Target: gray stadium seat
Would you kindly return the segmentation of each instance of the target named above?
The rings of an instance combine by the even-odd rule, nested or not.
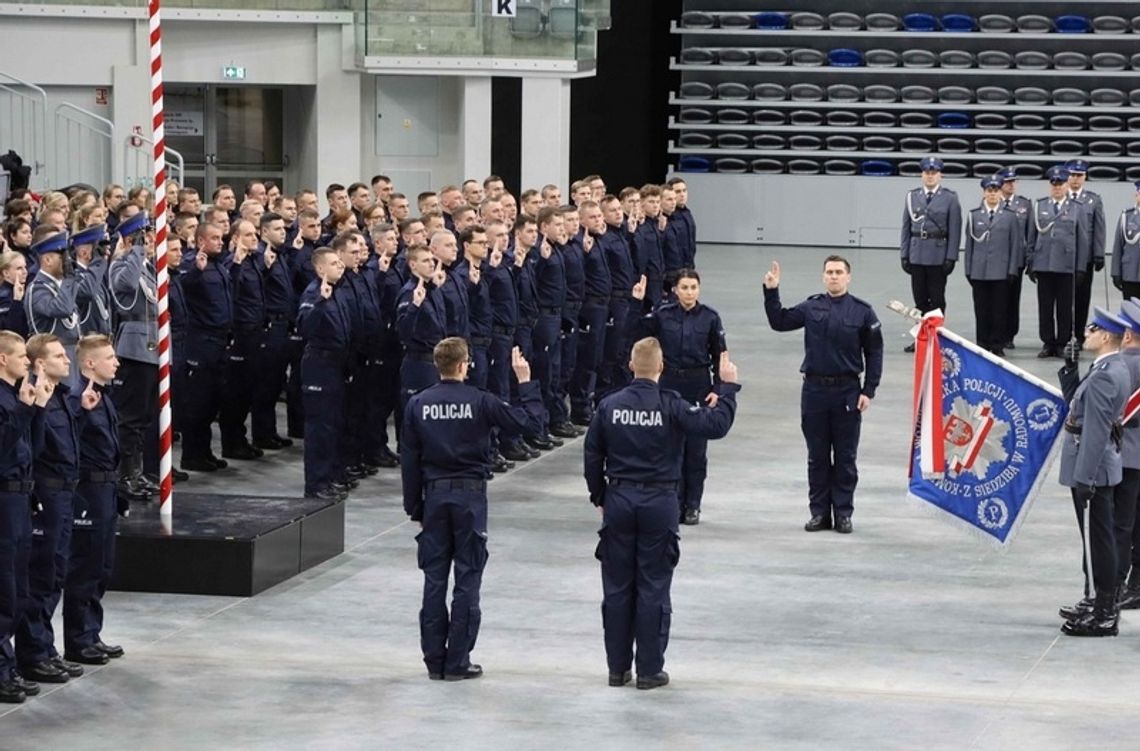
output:
[[[753,123],[758,125],[779,126],[785,124],[786,118],[785,113],[779,110],[767,109],[760,109],[753,112]]]
[[[937,94],[938,101],[941,103],[954,104],[965,104],[973,101],[973,93],[969,88],[953,85],[955,86],[945,86],[938,89]]]
[[[1129,24],[1127,19],[1117,16],[1098,16],[1093,19],[1092,26],[1094,33],[1107,34],[1120,34],[1127,33],[1129,29]]]
[[[828,25],[831,30],[858,30],[863,28],[863,19],[857,14],[849,12],[835,12],[828,15]]]
[[[1017,139],[1011,142],[1012,151],[1016,154],[1029,155],[1040,155],[1046,153],[1046,146],[1043,141],[1036,139]]]
[[[759,48],[754,51],[753,57],[755,65],[768,67],[775,66],[783,66],[787,64],[789,60],[789,55],[785,50],[776,48]]]
[[[853,112],[844,110],[838,110],[827,113],[826,118],[826,125],[833,127],[857,127],[860,121],[859,115]]]
[[[1014,19],[1008,16],[997,14],[988,14],[980,17],[978,20],[979,31],[985,33],[1008,33],[1012,32],[1017,28]]]
[[[1049,122],[1051,130],[1070,131],[1079,131],[1084,129],[1085,125],[1084,118],[1076,115],[1062,114],[1051,116]]]
[[[1008,152],[1009,147],[1005,140],[998,138],[979,138],[974,141],[973,149],[977,154],[1003,154]]]
[[[954,162],[944,162],[942,172],[943,176],[949,178],[964,178],[969,176],[969,170],[965,164]]]
[[[895,127],[899,121],[895,113],[879,111],[872,111],[864,114],[862,120],[864,127],[885,128]],[[832,119],[829,114],[828,121],[828,125],[847,125],[839,122],[832,123]],[[854,125],[858,123],[858,116],[854,113],[848,113],[854,118],[854,122],[849,125]],[[831,113],[839,115],[843,113]]]
[[[938,62],[938,57],[934,52],[923,49],[907,49],[901,55],[903,67],[912,68],[932,68],[936,66]]]
[[[1014,90],[1014,99],[1017,104],[1025,106],[1040,106],[1048,104],[1050,100],[1049,92],[1042,88],[1036,87],[1021,87]]]
[[[915,85],[911,85],[902,87],[900,94],[903,102],[912,103],[934,103],[936,94],[933,89],[927,86]]]
[[[748,124],[751,120],[749,112],[743,109],[733,108],[722,108],[717,111],[716,119],[719,124]]]
[[[824,89],[816,84],[803,83],[793,84],[788,90],[789,98],[794,101],[823,101],[825,96]]]
[[[713,115],[711,111],[707,109],[691,107],[682,107],[679,114],[678,120],[683,123],[695,123],[699,124],[706,123],[711,123],[713,120]]]
[[[827,61],[826,54],[818,50],[804,48],[792,51],[789,57],[792,66],[801,67],[821,67],[825,65]]]
[[[975,56],[970,52],[962,50],[947,50],[939,53],[939,59],[940,67],[953,69],[958,68],[972,68],[975,64]]]
[[[936,142],[936,148],[938,152],[956,154],[969,153],[971,149],[971,144],[966,138],[948,137],[946,138],[939,138]]]
[[[1015,68],[1029,70],[1041,70],[1048,69],[1052,62],[1050,56],[1042,52],[1033,50],[1024,50],[1015,54],[1014,59]]]
[[[741,100],[748,99],[751,92],[749,87],[741,83],[732,81],[720,83],[716,87],[717,98],[724,100]]]
[[[1140,142],[1136,141],[1128,142],[1127,149],[1127,155],[1133,157],[1140,156]]]
[[[863,138],[863,149],[867,151],[882,152],[894,151],[896,147],[895,139],[887,136],[882,136],[874,135]]]
[[[1062,87],[1054,90],[1052,96],[1052,103],[1057,106],[1085,106],[1088,102],[1088,95],[1084,90],[1073,87]]]
[[[753,173],[762,174],[782,174],[784,170],[784,165],[782,161],[776,159],[763,158],[751,160],[751,169]]]
[[[1130,131],[1140,131],[1140,116],[1134,116],[1128,118],[1127,124]]]
[[[1140,16],[1136,16],[1131,19],[1130,24],[1133,33],[1140,33]]]
[[[1080,141],[1065,139],[1053,140],[1049,145],[1049,150],[1051,154],[1059,156],[1079,156],[1084,155],[1085,149],[1084,144]]]
[[[740,48],[722,48],[717,51],[717,63],[721,65],[730,66],[745,66],[753,64],[754,56],[753,50]]]
[[[510,19],[509,26],[511,35],[520,38],[536,38],[542,34],[544,27],[543,13],[539,3],[528,0],[521,0],[516,5],[516,16]]]
[[[829,151],[854,151],[859,149],[859,140],[853,136],[843,135],[833,135],[826,138],[826,149]]]
[[[1134,182],[1140,180],[1140,166],[1130,167],[1125,169],[1125,179]]]
[[[1004,167],[1002,165],[991,162],[977,162],[972,165],[971,170],[972,176],[977,178],[988,177],[993,175]]]
[[[760,101],[782,101],[786,99],[788,94],[787,90],[784,86],[773,83],[761,83],[753,86],[752,91],[753,98]]]
[[[1136,70],[1140,70],[1140,53],[1136,53],[1131,56],[1130,61],[1130,65],[1132,69]]]
[[[1102,140],[1096,140],[1088,143],[1087,148],[1089,155],[1095,157],[1110,157],[1119,156],[1123,153],[1123,148],[1120,142],[1116,141]]]
[[[898,101],[899,97],[899,92],[896,87],[884,84],[873,84],[865,87],[863,92],[864,100],[868,102],[883,103],[890,103]]]
[[[1017,30],[1022,33],[1052,33],[1055,29],[1054,23],[1051,18],[1041,15],[1030,14],[1021,16],[1017,20]]]
[[[789,121],[791,125],[802,127],[815,127],[823,124],[824,120],[823,112],[815,110],[793,110],[789,116]]]
[[[1015,115],[1011,118],[1011,122],[1014,129],[1019,130],[1043,130],[1046,126],[1046,121],[1044,117],[1036,114],[1025,113]]]
[[[709,83],[698,81],[684,82],[680,87],[679,92],[680,99],[694,99],[699,100],[712,99],[714,92],[713,88]]]
[[[1089,130],[1094,131],[1118,131],[1123,129],[1124,125],[1123,119],[1117,116],[1109,115],[1096,115],[1089,118],[1088,123]]]
[[[1114,71],[1122,71],[1128,68],[1130,64],[1129,59],[1122,54],[1114,52],[1101,52],[1093,55],[1091,59],[1093,68],[1097,70]]]
[[[868,14],[865,19],[865,24],[867,29],[873,31],[894,31],[899,29],[901,24],[901,20],[898,16],[888,13],[878,12]]]
[[[715,168],[718,173],[737,174],[749,171],[749,163],[743,159],[732,157],[725,157],[719,158],[715,161]]]
[[[1013,57],[1009,53],[999,50],[987,50],[977,53],[977,62],[979,68],[995,69],[1002,69],[1011,67],[1013,63]]]
[[[856,102],[861,100],[861,92],[858,87],[848,84],[834,84],[827,87],[827,97],[828,101],[841,102]]]
[[[816,175],[821,173],[821,165],[816,161],[805,159],[794,159],[788,162],[787,167],[789,174],[808,175]]]
[[[1120,107],[1125,106],[1128,100],[1124,92],[1114,89],[1102,88],[1092,90],[1089,100],[1091,105],[1095,107]]]
[[[721,13],[717,15],[720,28],[745,29],[753,28],[753,20],[751,15],[747,13]]]
[[[902,177],[919,177],[922,173],[922,169],[919,161],[903,161],[898,164],[898,175]]]
[[[805,134],[792,135],[788,140],[789,148],[795,150],[819,150],[823,147],[823,142],[821,138],[817,136]]]
[[[739,133],[721,133],[716,136],[716,147],[721,149],[738,150],[748,149],[750,145],[750,137]]]
[[[1064,51],[1053,54],[1053,68],[1060,70],[1082,70],[1087,69],[1090,65],[1090,60],[1089,56],[1081,52],[1069,51]]]
[[[896,67],[900,64],[900,57],[898,53],[892,50],[884,49],[873,49],[867,51],[864,56],[864,62],[867,67],[875,67],[879,68]]]
[[[825,161],[823,165],[824,173],[828,175],[844,176],[855,175],[857,172],[857,166],[853,161],[841,159],[831,159]]]
[[[791,28],[795,30],[822,30],[826,28],[826,20],[821,14],[810,12],[796,12],[791,15],[790,20]]]
[[[685,132],[680,135],[678,139],[678,145],[683,148],[694,149],[704,149],[713,147],[714,140],[712,136],[706,133],[694,132]]]
[[[688,11],[681,14],[680,24],[682,28],[697,29],[708,29],[715,27],[715,17],[711,14],[698,11]]]
[[[1095,181],[1116,181],[1121,179],[1122,174],[1119,168],[1108,165],[1097,165],[1089,168],[1088,177]]]
[[[911,153],[928,153],[933,150],[933,141],[929,138],[914,136],[907,136],[899,139],[898,143],[900,151]]]
[[[1019,163],[1012,166],[1020,179],[1038,179],[1043,176],[1045,169],[1042,165],[1034,163]]]
[[[752,137],[752,148],[757,150],[772,151],[782,150],[786,148],[786,141],[782,136],[771,134],[760,134]]]
[[[984,86],[977,89],[975,93],[977,103],[988,104],[1003,105],[1011,102],[1013,98],[1012,92],[1005,88],[1000,86]]]
[[[975,128],[985,130],[997,130],[1009,128],[1009,117],[998,113],[980,113],[974,116],[974,124]]]
[[[713,65],[717,60],[717,54],[714,50],[705,48],[690,47],[682,50],[680,56],[680,63],[687,65]]]
[[[930,113],[922,112],[904,112],[899,119],[899,125],[904,128],[926,129],[934,127],[934,117]]]
[[[1128,101],[1130,102],[1131,106],[1140,107],[1140,89],[1134,89],[1129,92]]]

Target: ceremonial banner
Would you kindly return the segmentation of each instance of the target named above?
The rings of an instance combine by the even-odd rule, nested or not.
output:
[[[908,498],[945,513],[946,518],[1002,546],[1009,545],[1046,479],[1068,408],[1059,390],[943,328],[940,310],[925,314],[916,335],[913,439]]]

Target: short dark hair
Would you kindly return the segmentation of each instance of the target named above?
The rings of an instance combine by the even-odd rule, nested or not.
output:
[[[823,264],[825,270],[828,263],[837,262],[843,263],[847,272],[849,273],[851,269],[850,262],[845,257],[834,254],[826,257]]]
[[[344,185],[337,183],[332,183],[327,186],[325,191],[326,199],[331,198],[332,194],[336,192],[345,190]]]
[[[470,242],[475,234],[485,234],[486,232],[485,228],[482,225],[476,224],[467,228],[460,234],[459,239],[460,243],[464,245]]]
[[[347,190],[350,195],[361,189],[369,190],[369,186],[361,182],[356,182],[349,185]]]
[[[528,224],[537,224],[536,219],[526,214],[520,214],[516,219],[512,228],[512,232],[517,232],[522,229]]]
[[[696,281],[700,284],[701,280],[699,273],[694,268],[684,268],[675,273],[674,286],[683,279],[692,279]]]
[[[332,239],[331,244],[332,248],[338,252],[344,250],[347,246],[349,242],[354,236],[363,239],[364,235],[358,230],[353,229],[343,231],[339,233]]]
[[[262,214],[260,221],[260,228],[264,229],[265,228],[274,221],[280,220],[284,222],[284,218],[279,214],[270,211]]]
[[[390,184],[392,182],[389,176],[381,174],[372,176],[370,183],[373,186],[380,182],[386,182]]]

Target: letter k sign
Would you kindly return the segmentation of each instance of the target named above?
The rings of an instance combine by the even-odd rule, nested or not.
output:
[[[494,5],[494,10],[493,15],[497,17],[516,17],[517,14],[515,0],[492,0]]]

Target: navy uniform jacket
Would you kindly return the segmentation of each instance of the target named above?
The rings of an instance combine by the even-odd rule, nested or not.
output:
[[[26,286],[24,300],[26,316],[31,334],[48,333],[56,335],[66,345],[75,345],[81,334],[76,302],[77,280],[75,276],[66,277],[62,280],[57,280],[42,269]]]
[[[657,229],[657,217],[647,218],[638,227],[631,237],[631,244],[636,272],[639,275],[650,275],[651,271],[661,272],[665,269],[662,246],[662,233]]]
[[[1071,194],[1070,199],[1082,207],[1086,216],[1085,225],[1089,233],[1082,239],[1084,246],[1080,247],[1080,259],[1083,259],[1080,269],[1086,269],[1095,259],[1104,260],[1106,241],[1106,223],[1103,202],[1099,194],[1086,189],[1077,194]]]
[[[1120,452],[1110,436],[1113,423],[1119,421],[1130,392],[1131,377],[1127,366],[1117,352],[1097,359],[1075,392],[1066,421],[1060,464],[1059,479],[1061,485],[1072,487],[1077,485],[1112,486],[1119,484],[1122,478],[1122,466]],[[1079,435],[1069,431],[1068,425],[1080,430]]]
[[[104,334],[111,334],[111,302],[107,287],[106,278],[108,267],[106,259],[100,256],[94,259],[88,267],[76,264],[76,306],[79,317],[80,329],[83,335],[95,333]]]
[[[254,252],[250,252],[242,263],[236,263],[235,254],[228,254],[223,264],[227,267],[232,284],[233,296],[233,325],[236,330],[262,330],[266,322],[265,285],[262,273],[255,260]]]
[[[115,340],[116,355],[120,358],[154,365],[158,365],[157,285],[156,270],[146,258],[144,246],[138,245],[120,258],[112,262],[110,268],[110,282],[113,301],[119,312],[119,325]]]
[[[77,481],[79,477],[79,439],[76,416],[72,411],[68,399],[70,390],[66,383],[58,383],[43,412],[43,444],[34,457],[33,471],[36,479],[58,479],[68,481]]]
[[[682,247],[682,268],[695,268],[695,257],[697,241],[696,225],[694,216],[688,206],[677,206],[672,216],[682,223],[685,228],[684,232],[679,234],[684,243]]]
[[[466,339],[470,337],[469,316],[469,302],[467,294],[468,278],[456,273],[454,265],[447,273],[445,281],[440,290],[444,304],[446,328],[445,336],[456,336]],[[457,265],[462,260],[457,259]]]
[[[526,253],[525,249],[516,249],[509,255],[504,257],[503,265],[510,264],[510,274],[515,287],[516,296],[518,301],[518,314],[520,323],[526,322],[533,324],[539,313],[539,305],[537,293],[537,282],[535,277],[536,265],[532,258],[528,257],[521,267],[515,265],[514,253]]]
[[[909,191],[904,202],[900,243],[901,258],[915,265],[941,266],[947,261],[957,261],[961,236],[962,217],[958,197],[953,190],[939,185],[928,202],[923,186]]]
[[[312,260],[312,255],[316,246],[310,241],[304,240],[301,248],[295,252],[290,263],[289,269],[291,273],[293,289],[298,299],[317,276]]]
[[[417,277],[411,275],[402,289],[398,298],[396,320],[398,335],[406,351],[413,354],[431,354],[438,343],[447,336],[447,323],[446,308],[442,291],[434,286],[431,281],[425,281],[425,296],[422,304],[417,306],[414,301],[414,291],[420,281]]]
[[[297,329],[305,339],[305,348],[340,352],[347,356],[350,349],[352,333],[352,312],[346,299],[350,292],[344,285],[343,280],[334,285],[332,295],[326,300],[320,293],[321,282],[318,278],[312,282],[302,295],[298,311]]]
[[[999,205],[993,214],[985,207],[973,209],[968,219],[965,248],[964,272],[968,279],[982,281],[1004,280],[1019,273],[1024,264],[1024,236],[1017,214]]]
[[[579,237],[571,237],[567,243],[562,247],[562,254],[565,274],[566,292],[566,303],[580,303],[584,301],[586,284],[584,252]]]
[[[687,403],[675,392],[663,388],[650,379],[635,378],[628,386],[604,398],[591,421],[585,440],[584,457],[585,474],[591,502],[599,506],[603,505],[607,478],[636,482],[676,482],[680,480],[684,441],[686,434],[715,440],[727,434],[733,422],[736,409],[735,393],[741,389],[738,384],[718,384],[715,389],[720,398],[714,408]]]
[[[120,454],[117,411],[106,387],[96,384],[92,387],[103,396],[93,410],[84,410],[81,405],[81,392],[75,390],[67,395],[67,404],[72,414],[76,416],[80,450],[79,463],[81,472],[112,472],[118,468],[120,461]]]
[[[1003,205],[1008,209],[1014,212],[1017,216],[1022,229],[1024,238],[1027,240],[1029,235],[1029,226],[1033,216],[1033,202],[1021,195],[1015,195],[1008,199],[1003,199]]]
[[[1140,282],[1140,210],[1132,208],[1123,212],[1117,225],[1114,235],[1112,266],[1112,277],[1122,277],[1125,282]]]
[[[27,405],[19,401],[17,386],[10,385],[5,381],[0,381],[0,480],[14,481],[31,480],[32,474],[34,449],[38,449],[43,440],[43,431],[42,410],[33,405]]]
[[[1140,469],[1140,416],[1124,424],[1123,438],[1121,449],[1122,467],[1130,469]],[[1120,350],[1121,358],[1129,371],[1130,379],[1130,395],[1140,389],[1140,348],[1130,347]]]
[[[419,392],[409,400],[405,411],[400,443],[400,459],[405,512],[415,521],[422,520],[425,484],[432,481],[449,479],[485,481],[490,455],[492,428],[519,433],[533,432],[539,428],[543,409],[539,384],[532,380],[518,386],[521,405],[511,405],[483,390],[452,380],[444,380]]]
[[[182,288],[189,315],[188,330],[210,330],[220,333],[228,333],[233,323],[232,289],[229,275],[219,260],[219,256],[213,256],[208,258],[205,270],[198,271],[195,261],[196,256],[193,252],[184,254],[181,269]]]
[[[549,243],[552,249],[549,258],[543,258],[540,251],[544,237],[539,235],[537,242],[530,252],[527,264],[533,264],[535,284],[535,295],[538,308],[543,309],[554,308],[559,315],[567,299],[565,265],[562,247],[554,242]]]
[[[13,296],[14,289],[10,283],[0,281],[0,330],[8,330],[17,333],[26,338],[28,334],[28,325],[25,308],[23,301],[14,301]]]
[[[188,325],[189,313],[186,307],[185,298],[182,286],[181,272],[178,267],[168,268],[169,281],[168,290],[168,309],[170,317],[171,342],[172,350],[171,354],[174,362],[180,362],[185,353],[181,349],[184,345],[185,338]]]
[[[498,267],[492,267],[489,262],[482,265],[483,279],[487,286],[492,315],[492,325],[497,333],[513,334],[517,325],[519,316],[519,301],[512,272],[513,262],[505,253]]]
[[[718,313],[713,309],[698,302],[691,310],[685,310],[678,301],[661,304],[645,316],[639,315],[640,310],[631,310],[629,316],[634,340],[650,336],[658,338],[662,349],[666,371],[691,370],[697,369],[706,371],[717,367],[721,353],[727,350],[724,328]]]
[[[483,263],[480,268],[480,279],[478,284],[472,284],[470,280],[470,261],[463,259],[458,261],[453,270],[457,278],[464,281],[468,305],[469,334],[471,338],[479,338],[488,339],[492,336],[493,313],[490,295],[490,283],[486,276],[489,268],[489,263]]]
[[[591,233],[594,247],[587,253],[584,249],[585,293],[586,298],[602,298],[607,305],[611,294],[612,280],[608,266],[605,252],[600,241],[601,236]]]
[[[675,211],[673,214],[667,216],[667,225],[662,237],[663,264],[665,269],[669,271],[675,271],[687,267],[684,265],[688,241],[688,227]]]
[[[1089,246],[1084,239],[1088,231],[1083,208],[1072,201],[1064,200],[1056,213],[1051,197],[1035,201],[1034,215],[1029,228],[1029,238],[1027,242],[1027,267],[1030,271],[1072,274],[1078,269],[1083,270],[1086,265],[1078,255],[1078,249]]]
[[[383,330],[380,307],[380,301],[374,286],[366,276],[359,272],[346,269],[338,287],[343,287],[343,299],[347,303],[351,318],[351,341],[353,350],[359,353],[377,353],[380,347]]]
[[[630,295],[630,291],[637,280],[629,243],[626,237],[626,232],[623,226],[607,225],[607,231],[603,234],[596,237],[596,242],[600,249],[604,250],[605,258],[611,281],[610,295],[627,299]]]
[[[383,336],[385,350],[400,352],[401,346],[396,326],[397,316],[397,307],[401,291],[406,281],[406,267],[402,271],[393,260],[387,272],[377,269],[374,278],[379,292],[381,316],[384,332]]]
[[[262,275],[265,306],[265,312],[271,320],[291,320],[296,316],[297,296],[293,287],[293,281],[288,257],[285,252],[287,246],[276,249],[277,258],[272,267],[267,267],[265,261],[265,243],[260,243],[252,258]]]
[[[792,308],[781,308],[778,290],[764,287],[765,309],[771,327],[776,331],[790,331],[803,327],[805,331],[805,357],[800,369],[805,375],[822,376],[858,376],[866,368],[861,393],[873,399],[881,379],[883,362],[883,344],[880,322],[869,304],[850,294],[834,297],[825,293],[814,295]]]

